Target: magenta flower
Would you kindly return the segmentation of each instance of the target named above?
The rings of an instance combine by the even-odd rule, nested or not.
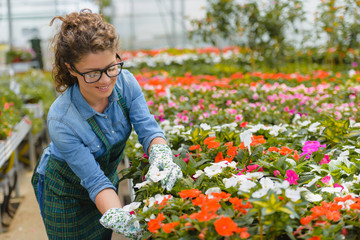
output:
[[[329,183],[329,182],[331,178],[328,174],[328,176],[325,176],[325,177],[321,179],[321,182],[325,184]]]
[[[299,156],[301,157],[305,155],[306,155],[306,159],[309,159],[311,154],[314,152],[318,151],[320,147],[326,148],[326,144],[321,145],[320,142],[316,141],[306,141],[303,147],[303,153]]]
[[[285,180],[289,182],[290,185],[294,184],[295,185],[299,184],[297,182],[297,181],[299,178],[295,171],[293,170],[287,170],[286,174],[287,178]]]

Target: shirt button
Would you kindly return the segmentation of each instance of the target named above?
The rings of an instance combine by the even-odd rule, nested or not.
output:
[[[97,145],[97,148],[100,148],[100,145]]]
[[[106,120],[108,117],[106,114],[105,116]]]
[[[114,130],[110,131],[113,133],[114,133]]]

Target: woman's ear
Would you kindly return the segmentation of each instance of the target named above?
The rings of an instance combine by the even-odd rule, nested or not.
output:
[[[69,72],[72,76],[76,77],[76,73],[72,68],[69,63],[65,62],[65,66],[66,66]]]

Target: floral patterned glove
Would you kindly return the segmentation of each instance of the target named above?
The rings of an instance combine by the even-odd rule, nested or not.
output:
[[[146,174],[146,178],[156,182],[159,180],[161,180],[162,187],[169,191],[172,189],[178,179],[183,177],[181,169],[178,165],[173,162],[172,153],[171,149],[165,144],[156,144],[151,147],[150,152],[149,160],[150,166],[148,173]],[[158,179],[157,176],[161,176]]]
[[[140,239],[142,235],[141,233],[142,231],[138,222],[130,223],[131,219],[136,218],[128,212],[120,208],[112,208],[110,209],[104,213],[100,220],[100,222],[104,227],[112,230],[119,234],[123,235],[128,238],[133,239]]]

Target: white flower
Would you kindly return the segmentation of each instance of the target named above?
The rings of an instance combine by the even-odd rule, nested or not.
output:
[[[343,188],[338,187],[332,188],[334,187],[325,187],[321,189],[322,192],[335,193],[340,193],[342,189]]]
[[[148,206],[149,208],[151,207],[156,203],[154,202],[160,203],[164,200],[165,196],[167,198],[170,196],[170,200],[172,197],[171,195],[166,195],[157,194],[153,197],[151,197],[148,199],[143,200],[143,201],[146,205],[148,202]],[[145,210],[145,207],[144,208]]]
[[[201,128],[206,131],[206,130],[210,130],[211,128],[211,126],[206,123],[201,123],[200,125],[200,129]]]
[[[225,184],[225,188],[235,187],[237,184],[241,184],[241,182],[246,181],[247,181],[247,179],[245,175],[235,175],[230,178],[227,178],[223,179],[223,183]]]
[[[311,192],[307,192],[305,195],[305,199],[310,202],[318,202],[322,201],[322,196],[318,194],[314,194]]]
[[[133,211],[138,208],[140,207],[141,203],[142,202],[133,202],[127,205],[122,208],[123,210],[129,212]]]
[[[253,173],[248,173],[245,175],[248,179],[255,180],[256,180],[263,177],[264,174],[261,172],[255,172]]]
[[[301,199],[300,192],[299,190],[287,189],[285,191],[285,196],[290,199],[294,202],[295,202]]]
[[[266,195],[269,189],[262,188],[262,189],[256,191],[252,193],[252,197],[255,198],[260,198]]]
[[[304,185],[306,187],[310,187],[318,181],[321,177],[317,176],[315,177],[308,183]]]
[[[137,183],[134,187],[134,188],[138,188],[139,189],[148,184],[152,182],[148,180],[145,181],[141,183]]]
[[[156,182],[160,181],[166,177],[167,175],[166,176],[166,171],[158,171],[160,170],[156,167],[154,167],[150,169],[149,173],[149,177],[151,181]]]
[[[193,178],[197,178],[201,176],[200,175],[204,173],[202,170],[197,170],[193,176]]]
[[[314,122],[316,123],[313,123],[309,126],[308,131],[311,132],[315,132],[318,128],[318,126],[322,125],[318,122]]]
[[[204,193],[207,195],[209,195],[209,198],[213,198],[212,193],[220,193],[221,191],[222,190],[218,187],[212,187],[214,188],[210,188]]]
[[[222,171],[222,166],[221,166],[217,164],[212,164],[214,165],[205,168],[204,171],[207,177],[211,178],[217,174],[221,173]]]
[[[136,147],[137,149],[142,147],[143,146],[139,143],[136,143],[135,145],[135,149]]]
[[[245,192],[250,192],[250,188],[251,189],[257,185],[253,182],[249,180],[245,180],[247,181],[242,182],[239,188],[240,191]]]
[[[266,178],[261,178],[260,181],[260,183],[263,189],[273,189],[274,187],[274,182],[270,179],[272,178],[264,177]]]

